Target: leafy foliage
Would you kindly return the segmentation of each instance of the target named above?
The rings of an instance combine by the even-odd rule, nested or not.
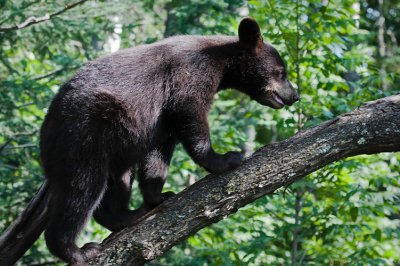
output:
[[[209,118],[214,148],[220,153],[229,150],[252,149],[287,138],[299,130],[314,125],[357,107],[363,102],[392,94],[399,90],[395,86],[399,81],[399,39],[400,6],[396,1],[386,0],[382,6],[370,0],[313,1],[284,1],[198,0],[189,2],[176,0],[117,1],[88,1],[44,22],[25,28],[0,34],[0,196],[0,228],[5,229],[23,209],[43,180],[38,153],[38,132],[50,101],[59,87],[79,67],[91,60],[116,49],[154,41],[173,34],[236,34],[239,18],[247,13],[260,23],[264,38],[278,49],[286,61],[290,78],[301,94],[301,102],[278,112],[261,106],[236,91],[224,91],[217,96]],[[247,206],[231,217],[200,232],[174,248],[152,264],[196,265],[329,264],[395,264],[400,262],[399,184],[400,154],[392,153],[373,156],[359,156],[329,165],[287,188]],[[38,17],[61,10],[69,1],[17,1],[0,1],[0,28],[21,24],[32,16]],[[165,189],[178,192],[205,174],[179,146],[171,163],[170,176]],[[48,252],[41,238],[21,260],[20,264],[43,263],[56,260]],[[79,242],[99,241],[109,233],[92,221],[87,227]],[[140,205],[140,194],[136,188],[133,194],[132,208]],[[381,35],[377,20],[386,18]],[[383,37],[385,54],[380,54],[382,44],[379,37]]]

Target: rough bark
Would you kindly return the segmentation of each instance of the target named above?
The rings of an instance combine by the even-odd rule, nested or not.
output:
[[[146,215],[135,225],[109,236],[102,244],[104,251],[86,265],[141,265],[162,255],[172,247],[201,229],[226,217],[235,212],[241,207],[263,196],[271,193],[282,186],[286,186],[330,163],[351,156],[362,154],[373,154],[383,152],[400,151],[400,93],[376,101],[367,103],[351,112],[339,116],[331,120],[300,132],[288,139],[281,142],[268,145],[257,151],[238,168],[228,173],[217,175],[209,175],[162,204]]]

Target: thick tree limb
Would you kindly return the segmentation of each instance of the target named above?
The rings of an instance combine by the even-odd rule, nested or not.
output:
[[[362,154],[371,154],[388,151],[400,151],[400,93],[364,105],[352,111],[309,129],[303,131],[284,141],[265,146],[255,153],[238,168],[231,172],[219,175],[210,175],[197,182],[144,216],[133,226],[111,235],[102,244],[104,251],[86,265],[140,265],[162,255],[172,247],[204,227],[216,222],[235,212],[241,207],[279,188],[290,184],[312,172],[332,162],[351,156]],[[46,181],[37,194],[17,220],[4,231],[0,238],[0,265],[13,265],[39,236],[47,224],[49,197]]]
[[[0,28],[0,32],[8,32],[20,29],[25,28],[32,25],[49,20],[53,17],[57,16],[72,8],[81,4],[82,4],[88,0],[82,0],[75,3],[67,5],[62,9],[56,12],[49,14],[45,14],[44,16],[38,17],[30,17],[23,22],[14,26],[10,27],[8,27]]]
[[[332,162],[351,156],[362,154],[372,154],[381,152],[400,151],[400,94],[368,103],[352,111],[309,129],[300,132],[285,141],[268,145],[257,151],[236,170],[220,175],[210,175],[202,179],[162,204],[142,218],[136,225],[109,236],[103,243],[104,251],[91,261],[86,265],[140,265],[160,256],[172,247],[201,229],[226,217],[235,212],[241,207],[283,186],[287,185]]]

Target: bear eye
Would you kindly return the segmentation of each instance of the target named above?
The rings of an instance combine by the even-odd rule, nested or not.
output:
[[[285,71],[286,70],[282,68],[277,70],[279,78],[282,79],[284,78],[286,73]]]

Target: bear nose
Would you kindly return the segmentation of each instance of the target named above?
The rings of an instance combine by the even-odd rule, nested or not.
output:
[[[298,94],[299,93],[295,92],[292,99],[293,101],[293,103],[298,101],[300,99]]]

